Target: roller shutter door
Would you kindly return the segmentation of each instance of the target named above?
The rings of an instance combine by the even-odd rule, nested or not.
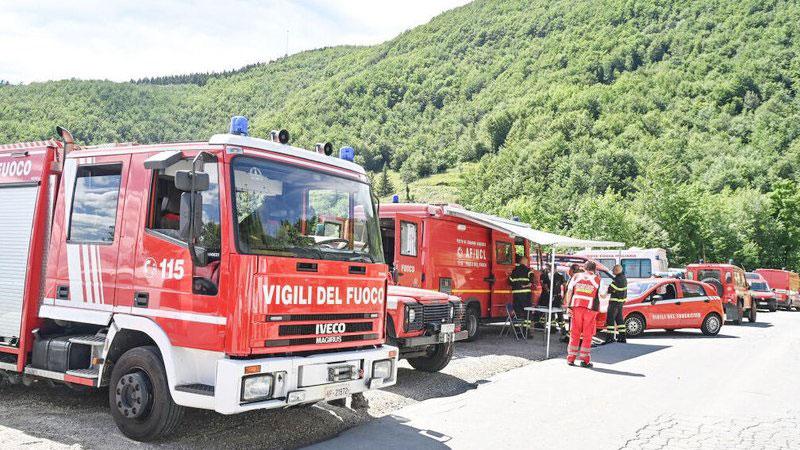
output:
[[[0,253],[0,339],[6,340],[19,337],[23,298],[27,273],[27,262],[32,230],[32,224],[38,186],[27,186],[23,187],[0,187]]]

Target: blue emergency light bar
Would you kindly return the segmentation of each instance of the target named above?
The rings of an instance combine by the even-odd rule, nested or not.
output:
[[[233,116],[231,119],[230,130],[230,134],[248,136],[249,132],[249,126],[248,119],[243,116]]]
[[[353,148],[348,146],[349,147],[342,147],[339,152],[339,155],[340,159],[346,160],[354,163],[355,151]]]
[[[395,194],[392,197],[392,203],[399,203],[399,195]]]

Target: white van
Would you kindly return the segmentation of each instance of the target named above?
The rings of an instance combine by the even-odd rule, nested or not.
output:
[[[668,271],[668,263],[666,250],[659,248],[645,249],[634,247],[626,250],[595,250],[589,249],[577,252],[576,255],[592,259],[605,266],[611,269],[615,264],[621,264],[626,275],[629,280],[645,279],[650,278],[657,273]]]

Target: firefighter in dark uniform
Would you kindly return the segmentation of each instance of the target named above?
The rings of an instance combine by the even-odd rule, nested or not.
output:
[[[551,281],[549,273],[550,266],[545,264],[541,275],[542,291],[537,306],[549,308]],[[563,275],[556,269],[552,282],[553,292],[553,299],[552,308],[562,308],[563,298],[562,292],[565,279]],[[556,315],[556,321],[552,322],[560,331],[563,336],[567,335],[566,325],[563,312],[558,312]],[[545,328],[547,320],[546,314],[537,312],[536,323],[536,328]]]
[[[516,259],[517,264],[509,275],[509,280],[511,287],[514,310],[519,318],[523,318],[527,317],[526,312],[523,308],[532,306],[532,282],[536,274],[530,268],[528,264],[528,259],[523,255],[518,255]]]
[[[610,297],[607,314],[605,331],[607,336],[606,343],[610,343],[614,341],[615,333],[617,342],[626,343],[626,328],[623,315],[623,306],[627,298],[627,280],[621,265],[615,265],[613,269],[614,277],[610,285],[608,290]]]

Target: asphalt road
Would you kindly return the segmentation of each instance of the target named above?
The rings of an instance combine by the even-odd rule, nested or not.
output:
[[[0,448],[52,449],[75,448],[83,449],[150,448],[206,449],[213,448],[295,448],[329,439],[350,428],[390,414],[401,408],[434,398],[457,396],[476,388],[498,374],[531,364],[544,358],[544,340],[540,332],[532,340],[524,341],[498,337],[498,328],[488,328],[480,340],[473,343],[458,343],[453,360],[441,373],[431,374],[414,371],[405,363],[401,363],[397,386],[366,394],[371,407],[367,410],[356,411],[323,404],[316,407],[254,412],[226,417],[209,411],[192,410],[188,412],[177,434],[167,441],[156,445],[138,443],[124,438],[117,430],[108,412],[107,391],[75,392],[63,386],[49,386],[45,383],[37,383],[32,386],[0,386]],[[563,352],[563,345],[554,340],[553,352]]]
[[[527,365],[490,378],[476,389],[455,396],[427,400],[401,409],[390,415],[352,429],[329,441],[316,445],[314,449],[379,449],[438,448],[479,449],[531,448],[654,449],[662,448],[713,449],[800,448],[800,313],[796,312],[759,313],[759,323],[740,326],[725,325],[718,337],[705,337],[694,331],[672,333],[652,332],[627,344],[610,344],[594,351],[595,369],[568,367],[562,358]]]

